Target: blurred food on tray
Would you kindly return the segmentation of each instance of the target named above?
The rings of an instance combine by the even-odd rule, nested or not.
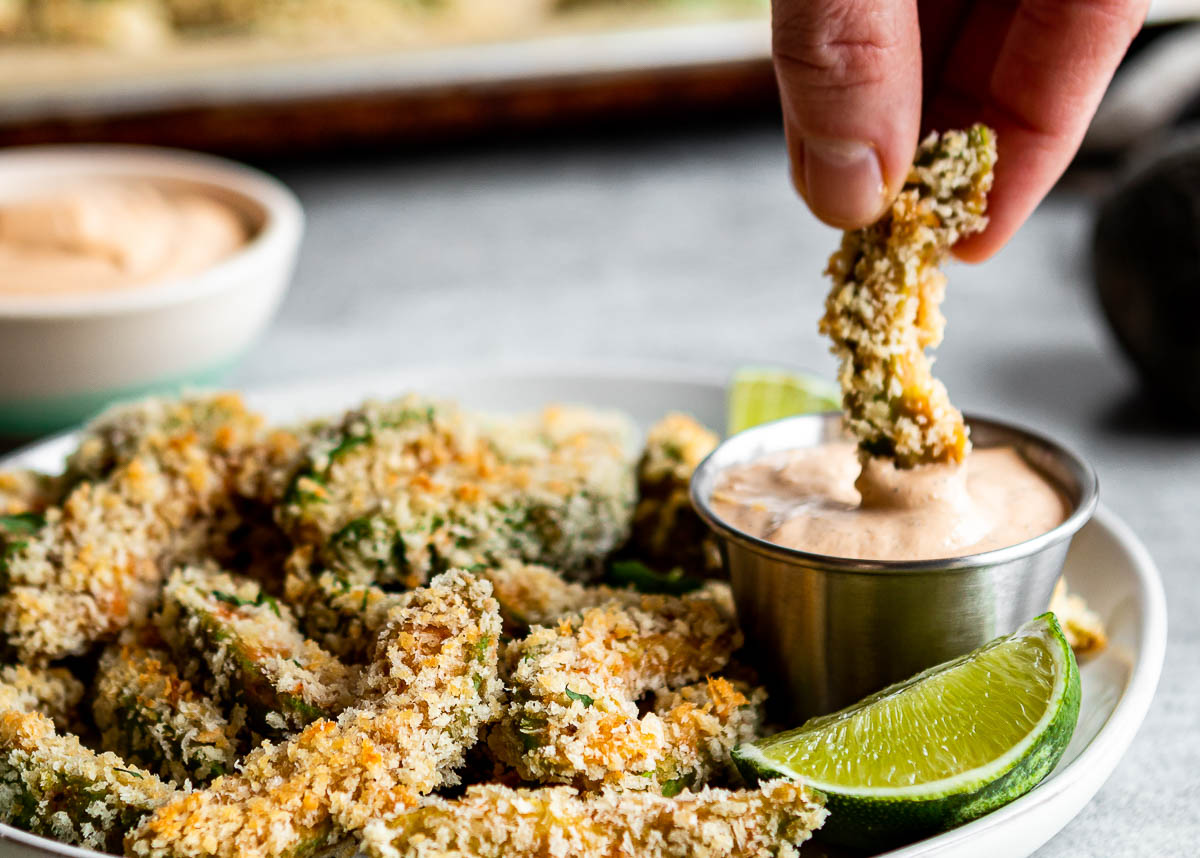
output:
[[[645,13],[670,19],[682,16],[764,13],[769,0],[0,0],[0,45],[65,44],[93,45],[128,52],[154,52],[186,40],[211,40],[234,36],[258,36],[289,41],[309,41],[348,37],[415,45],[465,39],[498,39],[516,37],[567,22],[607,25]]]
[[[0,294],[64,294],[122,289],[197,274],[236,252],[249,238],[247,225],[237,209],[198,190],[164,187],[142,179],[90,181],[0,204]]]

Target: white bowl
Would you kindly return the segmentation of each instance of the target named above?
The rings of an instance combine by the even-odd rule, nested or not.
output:
[[[0,435],[30,435],[78,422],[114,399],[218,381],[262,331],[275,312],[290,279],[303,228],[303,215],[297,198],[279,182],[258,171],[222,159],[186,152],[146,147],[89,145],[22,148],[0,151],[0,198],[92,179],[139,178],[161,185],[197,189],[235,208],[252,228],[250,240],[240,251],[198,274],[113,292],[46,296],[0,296]]]

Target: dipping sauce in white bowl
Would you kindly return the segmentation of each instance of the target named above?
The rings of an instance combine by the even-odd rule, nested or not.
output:
[[[196,153],[136,146],[70,145],[0,150],[0,393],[0,436],[32,436],[80,422],[117,399],[178,391],[181,387],[216,385],[265,329],[289,282],[303,228],[303,214],[297,198],[277,180],[243,165]]]
[[[85,180],[74,186],[0,204],[0,293],[8,295],[78,294],[119,290],[197,274],[237,252],[250,238],[250,227],[236,209],[198,190],[164,187],[144,179]]]

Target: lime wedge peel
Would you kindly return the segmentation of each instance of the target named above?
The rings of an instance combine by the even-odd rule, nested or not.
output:
[[[1079,676],[1074,657],[1053,615],[1045,613],[1008,637],[997,640],[964,657],[933,668],[836,713],[810,720],[803,727],[735,748],[734,759],[748,779],[786,777],[802,781],[825,794],[831,814],[824,831],[826,840],[859,847],[882,848],[966,822],[1016,799],[1038,784],[1056,765],[1074,732],[1080,704]]]
[[[776,368],[758,367],[744,367],[735,373],[729,388],[727,428],[730,435],[760,424],[800,414],[834,411],[841,409],[840,393],[835,385],[823,379],[801,373]]]

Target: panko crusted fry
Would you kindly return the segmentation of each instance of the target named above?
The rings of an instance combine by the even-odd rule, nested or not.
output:
[[[662,793],[669,796],[685,788],[694,789],[707,784],[714,778],[741,782],[741,777],[732,761],[731,750],[740,743],[756,739],[763,719],[763,705],[767,696],[765,689],[713,676],[706,681],[682,687],[676,691],[658,692],[653,697],[653,712],[661,718],[667,736],[668,752],[658,766],[654,780],[662,784]]]
[[[631,429],[622,417],[579,409],[550,408],[535,416],[487,419],[415,397],[384,403],[368,402],[307,442],[305,459],[282,499],[280,523],[297,545],[315,550],[315,565],[334,572],[352,585],[375,583],[413,587],[445,568],[471,565],[482,559],[515,557],[572,571],[590,568],[626,538],[634,499],[633,467],[627,450]]]
[[[47,508],[40,526],[18,540],[7,539],[0,567],[0,628],[26,664],[85,652],[93,642],[111,637],[146,616],[156,598],[164,569],[177,558],[201,550],[212,517],[230,501],[234,472],[257,436],[260,420],[243,409],[237,396],[222,395],[167,403],[150,402],[118,410],[100,419],[72,458],[67,479],[75,484],[60,505]],[[158,421],[127,416],[160,410],[169,415]],[[127,422],[145,432],[129,434],[105,427],[124,426]]]
[[[310,573],[298,572],[288,576],[290,602],[302,606],[304,630],[339,655],[361,662],[393,605],[403,602],[402,594],[388,592],[375,585],[353,585],[329,571],[312,577]],[[568,580],[560,573],[547,567],[504,558],[494,565],[478,564],[472,570],[491,583],[509,634],[525,634],[530,626],[551,623],[563,616],[615,600],[634,605],[640,602],[641,594],[632,590],[621,590],[603,586],[591,586]]]
[[[236,732],[216,703],[181,677],[168,652],[125,641],[109,645],[99,661],[92,710],[104,747],[161,776],[181,784],[187,779],[198,785],[232,770],[237,757]]]
[[[833,340],[833,353],[839,358],[844,414],[865,455],[892,457],[902,469],[923,463],[960,462],[969,450],[968,433],[960,413],[951,405],[944,386],[932,376],[926,349],[940,343],[945,322],[939,311],[946,280],[939,268],[952,246],[963,236],[981,231],[986,225],[985,208],[996,156],[994,133],[980,124],[968,130],[931,134],[920,145],[906,184],[889,212],[873,226],[845,233],[840,249],[831,257],[827,271],[834,284],[819,328]]]
[[[339,657],[356,664],[366,660],[371,646],[393,607],[403,603],[403,594],[389,592],[374,584],[352,584],[332,572],[322,572],[313,577],[307,572],[302,575],[288,574],[286,593],[288,600],[301,614],[301,621],[304,632]]]
[[[1077,655],[1091,654],[1107,647],[1107,635],[1102,621],[1080,596],[1070,592],[1064,579],[1060,579],[1055,588],[1049,609],[1056,614],[1069,643]]]
[[[367,827],[362,845],[372,858],[567,858],[578,855],[593,858],[744,858],[792,858],[828,816],[819,795],[798,784],[781,780],[765,783],[760,789],[745,791],[707,789],[670,798],[649,794],[606,790],[598,794],[580,794],[568,786],[518,790],[496,785],[472,786],[461,799],[436,798],[390,822],[378,822]]]
[[[151,773],[132,766],[112,753],[97,754],[82,745],[74,735],[58,735],[51,720],[38,713],[0,712],[0,821],[64,842],[111,852],[120,852],[123,836],[150,812],[170,799],[174,792]]]
[[[12,471],[0,471],[0,516],[16,516],[41,513],[58,499],[61,489],[61,481],[57,478],[27,470],[16,470]]]
[[[564,616],[578,613],[588,608],[611,603],[638,605],[644,596],[633,590],[622,590],[604,586],[591,586],[568,580],[560,573],[545,566],[513,560],[505,560],[481,570],[479,574],[491,583],[507,628],[523,633],[533,626],[552,624]]]
[[[69,730],[76,722],[75,711],[84,693],[83,684],[66,668],[30,668],[23,665],[5,665],[0,668],[0,711],[39,712],[51,719],[58,730]]]
[[[69,482],[104,479],[117,469],[142,456],[162,457],[167,449],[185,450],[198,443],[202,449],[234,457],[259,438],[263,425],[262,417],[246,409],[240,396],[234,393],[216,393],[172,398],[150,398],[118,405],[100,415],[85,427],[78,447],[68,458],[65,479]],[[194,476],[198,481],[205,475],[197,472]]]
[[[695,681],[723,667],[742,640],[736,626],[713,599],[702,595],[679,597],[642,595],[637,607],[614,601],[562,620],[554,627],[535,627],[526,638],[509,645],[505,658],[513,666],[509,682],[512,698],[502,720],[489,737],[489,746],[499,759],[513,766],[529,781],[569,783],[589,789],[609,785],[633,789],[654,789],[679,776],[670,744],[670,731],[656,713],[640,714],[636,700],[647,692],[669,690]]]
[[[687,414],[671,413],[650,428],[637,472],[639,498],[634,514],[629,554],[663,571],[680,566],[689,575],[713,576],[720,572],[721,564],[717,547],[708,529],[692,507],[689,492],[691,476],[696,467],[718,444],[719,437]]]
[[[364,675],[365,703],[345,711],[335,722],[321,719],[284,744],[265,744],[247,757],[239,774],[220,778],[207,790],[187,795],[159,810],[127,842],[127,852],[140,858],[171,856],[203,858],[302,858],[377,820],[388,820],[416,804],[421,796],[458,780],[455,772],[484,724],[497,717],[502,686],[497,669],[501,620],[489,583],[457,569],[434,578],[429,585],[406,594],[402,605],[393,609],[374,649],[376,657]]]
[[[300,633],[290,609],[265,593],[257,582],[204,567],[188,567],[173,572],[164,589],[161,609],[155,620],[160,634],[177,656],[194,665],[202,661],[211,677],[209,692],[229,706],[244,705],[251,722],[264,734],[280,736],[319,719],[336,715],[356,697],[356,672]],[[189,679],[202,673],[194,668],[187,673]]]

